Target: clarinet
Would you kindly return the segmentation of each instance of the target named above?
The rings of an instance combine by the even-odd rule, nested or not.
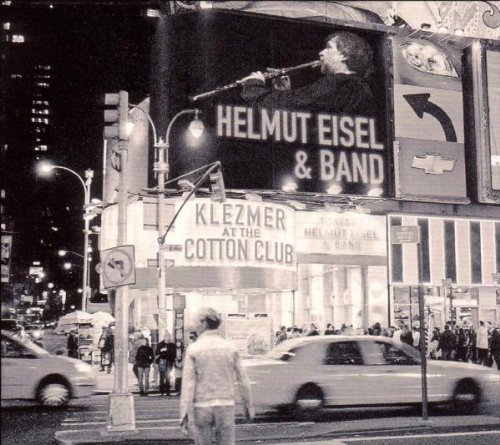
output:
[[[286,75],[289,73],[308,68],[315,68],[321,65],[320,61],[317,60],[312,62],[301,64],[296,66],[278,69],[277,71],[271,72],[264,72],[263,76],[266,80]],[[203,100],[221,93],[229,91],[235,89],[239,87],[243,84],[243,79],[239,79],[232,83],[221,86],[213,90],[193,96],[190,96],[189,99],[191,102],[195,102],[199,100]]]

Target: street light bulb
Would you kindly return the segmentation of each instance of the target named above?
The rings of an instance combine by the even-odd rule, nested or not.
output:
[[[48,162],[44,161],[40,162],[39,162],[37,166],[37,170],[40,175],[45,175],[45,176],[50,174],[54,168],[54,166]]]
[[[62,249],[58,251],[58,255],[61,257],[65,256],[67,252],[66,250]]]
[[[47,286],[50,290],[51,289],[54,287],[54,283],[50,282],[49,282]]]
[[[189,126],[189,130],[191,134],[194,138],[199,139],[203,133],[205,128],[203,123],[198,117],[194,117],[196,118],[191,122]]]
[[[70,270],[72,268],[72,264],[67,262],[68,263],[64,263],[63,267],[65,268],[63,269]]]

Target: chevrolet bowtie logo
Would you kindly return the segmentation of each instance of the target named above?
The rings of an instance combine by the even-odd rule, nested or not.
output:
[[[426,153],[423,155],[416,155],[413,157],[411,167],[419,169],[423,169],[426,174],[442,174],[446,171],[453,171],[456,161],[456,160],[443,157],[440,153]]]

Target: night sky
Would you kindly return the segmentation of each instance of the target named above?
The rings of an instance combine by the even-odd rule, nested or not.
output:
[[[81,271],[75,270],[73,278],[61,269],[62,260],[57,257],[57,249],[64,248],[82,253],[83,235],[82,207],[83,203],[83,189],[76,177],[60,170],[50,179],[36,177],[33,167],[36,155],[72,169],[83,176],[86,169],[93,169],[95,174],[92,186],[91,198],[102,198],[103,100],[105,92],[129,91],[130,103],[137,103],[150,94],[150,62],[155,20],[140,14],[154,2],[122,2],[55,2],[53,10],[48,7],[49,2],[13,2],[11,7],[1,7],[2,21],[11,21],[11,33],[22,32],[30,39],[21,50],[30,56],[21,57],[13,52],[7,54],[6,65],[12,64],[1,72],[6,81],[9,69],[23,59],[18,69],[28,71],[35,61],[52,65],[50,93],[51,108],[50,125],[52,134],[48,152],[34,152],[32,146],[23,146],[22,142],[12,144],[7,152],[2,152],[2,188],[7,189],[6,213],[14,218],[13,273],[24,273],[33,260],[39,260],[49,268],[49,280],[54,281],[69,282],[77,287],[81,285]],[[29,119],[17,118],[6,106],[7,133],[21,135],[30,124]],[[24,99],[10,96],[7,86],[7,105]],[[92,220],[91,225],[98,224],[98,220]],[[92,288],[98,284],[94,278]],[[96,237],[91,237],[96,245]]]

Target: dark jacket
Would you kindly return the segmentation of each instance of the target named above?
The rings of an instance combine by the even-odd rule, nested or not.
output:
[[[75,335],[70,333],[68,336],[67,343],[67,349],[69,350],[73,350],[78,349],[78,337]]]
[[[102,351],[105,352],[112,352],[114,348],[114,334],[108,334],[105,340],[104,348],[102,348]]]
[[[445,330],[441,335],[440,340],[438,346],[438,350],[447,350],[454,349],[456,345],[456,337],[454,333],[453,333],[449,330]]]
[[[169,365],[173,365],[176,357],[176,348],[173,342],[166,343],[165,341],[161,341],[161,342],[157,344],[156,351],[156,355],[162,360],[166,360]]]
[[[138,367],[145,368],[151,366],[154,360],[154,355],[153,350],[150,346],[142,345],[137,349],[136,358],[135,360]]]
[[[412,331],[409,331],[405,333],[402,333],[400,337],[400,341],[403,343],[405,343],[411,346],[413,346],[413,336],[411,332]]]
[[[374,103],[372,92],[367,82],[356,74],[340,74],[325,76],[309,85],[300,88],[282,91],[272,89],[258,81],[251,80],[243,85],[242,98],[249,102],[256,102],[260,107],[280,109],[304,109],[312,111],[368,116],[373,115]]]
[[[490,345],[490,351],[493,355],[498,356],[500,356],[500,333],[498,329],[494,329],[491,336]]]

